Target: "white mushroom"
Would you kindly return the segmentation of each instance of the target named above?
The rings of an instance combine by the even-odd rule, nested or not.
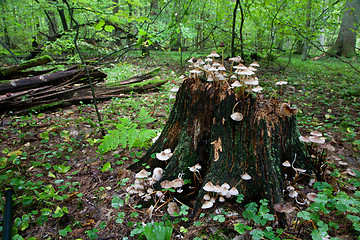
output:
[[[231,120],[237,121],[241,121],[243,119],[243,115],[239,112],[235,112],[229,116],[233,119]]]
[[[209,201],[205,201],[201,208],[203,209],[207,209],[212,207],[213,206],[213,202]]]
[[[245,180],[250,180],[251,178],[251,176],[247,173],[246,172],[242,175],[242,179]]]
[[[155,181],[159,181],[161,178],[163,173],[163,169],[159,167],[156,167],[153,171],[153,173],[152,177]]]

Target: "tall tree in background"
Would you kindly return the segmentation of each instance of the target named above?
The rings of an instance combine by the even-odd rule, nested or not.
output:
[[[336,41],[334,45],[330,48],[329,52],[334,55],[348,57],[352,57],[356,54],[355,51],[356,39],[357,33],[360,17],[360,0],[347,0],[345,6],[345,10],[343,14],[342,20],[338,36]]]

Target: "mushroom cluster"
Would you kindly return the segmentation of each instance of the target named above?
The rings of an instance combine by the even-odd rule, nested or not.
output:
[[[201,208],[204,209],[210,208],[215,204],[217,197],[219,202],[224,202],[226,197],[227,198],[231,198],[231,197],[239,194],[239,191],[234,187],[231,188],[229,184],[225,183],[220,186],[221,185],[213,185],[213,183],[209,181],[203,186],[203,190],[207,191],[203,198],[204,200],[203,204]]]
[[[161,161],[166,161],[172,157],[174,155],[171,153],[171,149],[166,149],[160,152],[161,153],[156,153],[156,158]]]
[[[164,170],[158,167],[153,170],[153,174],[150,178],[150,172],[149,172],[144,169],[143,169],[138,173],[135,176],[135,180],[134,184],[127,188],[126,190],[130,195],[135,194],[144,199],[144,201],[147,201],[151,199],[151,194],[155,194],[160,198],[164,197],[163,196],[162,192],[158,191],[159,192],[155,192],[153,188],[153,184],[161,179]]]

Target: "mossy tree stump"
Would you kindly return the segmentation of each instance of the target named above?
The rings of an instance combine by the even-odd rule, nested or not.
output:
[[[210,181],[214,184],[228,183],[231,187],[236,186],[240,193],[245,196],[245,200],[252,201],[267,198],[272,205],[280,201],[283,194],[285,167],[281,166],[285,160],[293,161],[296,155],[295,167],[306,169],[311,169],[311,164],[306,161],[307,157],[303,145],[299,140],[299,136],[296,117],[284,117],[279,114],[281,104],[275,100],[261,100],[251,93],[246,99],[238,99],[234,89],[230,89],[226,83],[209,83],[198,79],[186,78],[183,82],[177,94],[176,101],[170,114],[169,119],[157,141],[153,144],[142,159],[130,167],[134,171],[138,172],[147,164],[152,169],[159,167],[164,169],[163,176],[154,186],[160,188],[159,184],[163,181],[176,179],[181,173],[183,179],[191,179],[191,183],[185,188],[183,193],[176,195],[178,199],[186,198],[196,200],[194,209],[198,210],[201,204],[204,193],[203,186]],[[173,155],[166,163],[155,158],[155,154],[169,148],[173,151]],[[200,172],[202,180],[194,179],[194,173],[187,169],[198,163],[202,166]],[[239,122],[230,118],[236,103],[235,111],[243,114],[243,120]],[[252,176],[251,180],[245,181],[241,177],[245,172]]]

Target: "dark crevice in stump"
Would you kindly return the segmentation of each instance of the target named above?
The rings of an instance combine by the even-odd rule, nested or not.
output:
[[[158,166],[164,169],[163,178],[154,186],[160,189],[160,181],[177,179],[180,173],[183,179],[191,179],[191,188],[185,188],[183,193],[176,195],[179,200],[185,195],[189,199],[196,199],[194,209],[196,215],[202,203],[202,198],[205,193],[201,187],[210,180],[214,185],[228,183],[231,187],[236,186],[240,193],[244,195],[246,201],[251,201],[263,199],[269,199],[271,206],[281,201],[285,183],[284,173],[286,169],[281,165],[285,160],[293,161],[296,155],[295,167],[311,170],[313,166],[308,162],[304,146],[299,140],[299,134],[296,117],[284,117],[279,115],[280,103],[272,99],[264,100],[252,95],[243,100],[237,99],[234,89],[229,89],[226,83],[209,83],[194,79],[186,78],[183,83],[178,93],[177,98],[168,120],[160,136],[140,161],[129,167],[137,172],[143,168],[143,164],[149,165],[151,170]],[[166,163],[155,159],[155,154],[167,148],[172,149],[173,155]],[[197,163],[203,167],[200,171],[203,180],[194,182],[194,174],[187,169]],[[243,114],[243,120],[239,122],[230,119],[234,105],[239,101],[234,110]],[[246,172],[253,178],[248,181],[242,180],[242,175]]]

